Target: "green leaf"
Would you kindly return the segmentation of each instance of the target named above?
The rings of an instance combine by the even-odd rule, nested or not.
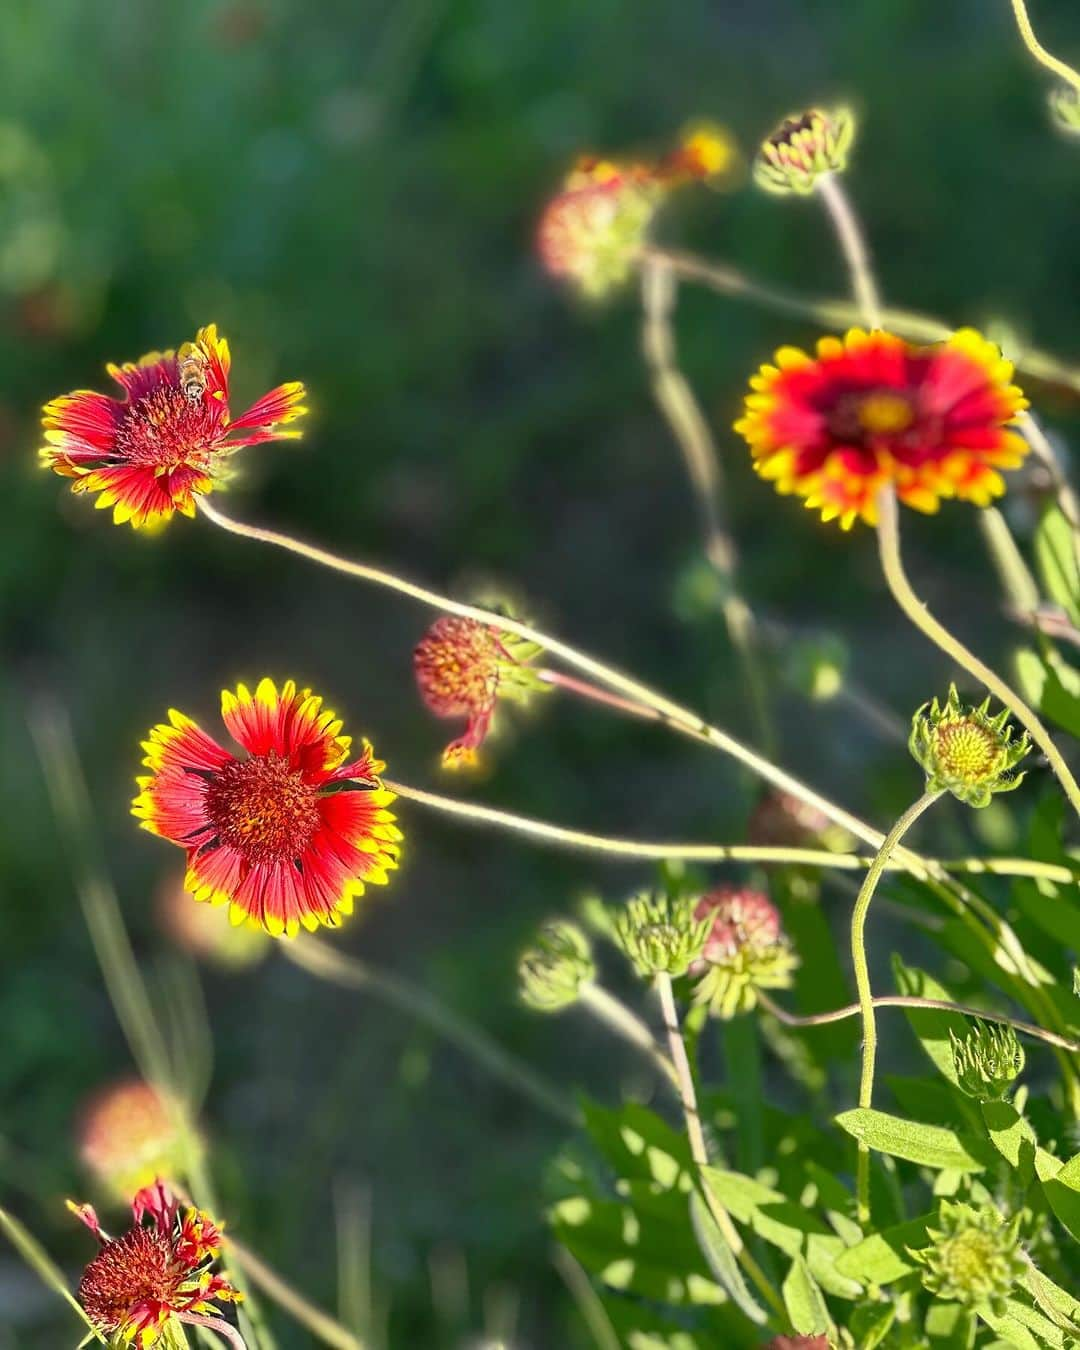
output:
[[[1003,1101],[981,1102],[981,1113],[991,1141],[1002,1156],[1021,1173],[1020,1184],[1024,1186],[1030,1183],[1034,1170],[1034,1161],[1037,1139],[1033,1128],[1011,1103]]]
[[[869,1303],[856,1308],[850,1322],[849,1329],[857,1346],[862,1350],[875,1350],[884,1340],[895,1320],[896,1310],[892,1304],[877,1304]]]
[[[925,1052],[943,1076],[956,1087],[958,1082],[954,1065],[949,1032],[961,1038],[970,1030],[970,1023],[963,1015],[940,1010],[904,1009],[906,1018]],[[921,969],[906,966],[895,954],[892,959],[894,978],[898,992],[905,996],[915,996],[955,1003],[952,993]]]
[[[917,1164],[934,1168],[946,1168],[964,1172],[978,1172],[984,1170],[986,1164],[972,1153],[967,1145],[977,1146],[973,1140],[962,1141],[959,1135],[947,1128],[914,1122],[869,1108],[858,1108],[840,1114],[835,1119],[836,1123],[849,1134],[872,1149]]]
[[[1006,1306],[1005,1318],[992,1328],[1007,1337],[1015,1333],[1015,1328],[1022,1328],[1036,1336],[1040,1342],[1057,1350],[1063,1350],[1067,1343],[1065,1332],[1037,1310],[1015,1299],[1008,1299]],[[1018,1338],[1018,1344],[1027,1344]]]
[[[883,1230],[866,1238],[840,1255],[836,1262],[837,1273],[857,1281],[864,1285],[883,1285],[900,1278],[918,1268],[908,1253],[909,1248],[917,1249],[928,1244],[927,1227],[938,1220],[935,1212],[922,1217]]]
[[[1023,649],[1014,654],[1017,678],[1027,699],[1045,715],[1074,736],[1080,736],[1080,674],[1056,653],[1043,658],[1030,649]]]
[[[1042,1149],[1035,1148],[1035,1167],[1044,1193],[1053,1213],[1074,1238],[1080,1239],[1080,1155],[1076,1155],[1065,1163]]]
[[[1058,1326],[1073,1334],[1080,1334],[1080,1304],[1075,1297],[1059,1286],[1035,1266],[1030,1266],[1021,1282],[1046,1316]]]
[[[1080,577],[1072,528],[1056,503],[1049,503],[1044,510],[1035,532],[1033,544],[1036,567],[1048,597],[1061,606],[1076,625],[1080,625]]]
[[[885,1080],[905,1116],[931,1123],[949,1124],[962,1130],[982,1127],[977,1110],[969,1099],[950,1085],[936,1080],[888,1075]]]
[[[1012,1313],[1011,1306],[1005,1315],[998,1316],[989,1307],[981,1306],[977,1310],[980,1320],[984,1322],[1011,1347],[1021,1350],[1045,1350],[1031,1333]]]
[[[782,1286],[782,1294],[785,1307],[795,1331],[801,1335],[820,1335],[828,1331],[830,1324],[829,1312],[821,1291],[811,1275],[804,1259],[796,1255]]]
[[[928,1310],[925,1321],[925,1330],[933,1350],[968,1350],[974,1339],[974,1319],[967,1309],[956,1303],[935,1303]]]
[[[744,1280],[734,1252],[718,1226],[703,1198],[695,1190],[690,1199],[690,1217],[698,1244],[714,1277],[744,1314],[757,1325],[765,1325],[768,1315],[751,1293]]]

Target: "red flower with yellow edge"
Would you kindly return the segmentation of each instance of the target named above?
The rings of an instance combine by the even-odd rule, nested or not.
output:
[[[538,645],[468,617],[443,616],[432,625],[414,651],[414,670],[420,694],[427,707],[439,718],[466,718],[465,732],[447,746],[441,758],[445,767],[454,768],[476,764],[478,748],[491,731],[498,699],[507,698],[524,703],[530,693],[550,689],[527,664],[542,652]]]
[[[341,735],[342,722],[322,706],[322,699],[288,681],[281,690],[264,678],[253,693],[244,685],[222,694],[222,717],[227,731],[245,752],[240,756],[221,746],[188,717],[171,709],[168,722],[154,727],[143,745],[150,774],[137,779],[140,791],[131,808],[146,829],[187,850],[188,868],[184,886],[198,900],[229,905],[233,923],[251,922],[275,936],[340,924],[368,883],[384,884],[398,864],[400,833],[388,808],[395,798],[378,777],[384,766],[365,739],[360,757],[349,759],[351,738]]]
[[[847,530],[857,518],[876,524],[875,496],[884,485],[892,484],[900,501],[923,512],[935,512],[942,497],[958,497],[984,507],[1006,490],[1000,470],[1018,468],[1027,452],[1026,441],[1009,426],[1028,403],[1012,381],[1013,368],[996,347],[971,329],[961,330],[942,343],[920,347],[886,332],[851,329],[844,338],[826,337],[817,342],[816,357],[794,347],[782,347],[752,380],[744,415],[735,425],[751,447],[756,470],[782,493],[795,493]]]
[[[136,1195],[132,1205],[133,1224],[122,1236],[112,1239],[102,1230],[93,1206],[68,1204],[102,1244],[98,1255],[86,1266],[78,1289],[78,1299],[92,1325],[106,1336],[141,1347],[153,1345],[171,1321],[217,1319],[222,1311],[216,1304],[239,1301],[241,1297],[225,1277],[211,1269],[222,1244],[221,1230],[206,1214],[193,1208],[182,1209],[160,1181]]]
[[[279,385],[234,419],[229,410],[230,353],[227,341],[209,324],[177,352],[149,353],[133,364],[106,367],[123,392],[121,399],[84,389],[52,400],[43,411],[46,444],[40,452],[44,464],[72,481],[72,491],[97,493],[97,508],[113,508],[114,523],[130,522],[134,528],[164,524],[175,511],[193,517],[196,497],[210,492],[223,480],[225,460],[238,449],[266,441],[300,436],[300,431],[281,429],[304,413],[304,385],[295,382]]]

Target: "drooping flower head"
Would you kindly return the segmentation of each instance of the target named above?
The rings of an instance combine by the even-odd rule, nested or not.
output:
[[[989,1206],[975,1209],[969,1205],[942,1200],[940,1210],[940,1228],[927,1228],[930,1246],[920,1249],[907,1249],[909,1254],[922,1268],[923,1286],[942,1301],[957,1302],[967,1307],[987,1306],[999,1317],[1007,1311],[1007,1298],[1029,1267],[1019,1242],[1020,1215],[1005,1223]]]
[[[1031,748],[1026,730],[1015,742],[1007,708],[991,718],[988,698],[978,707],[965,706],[960,701],[955,685],[951,685],[944,707],[935,698],[918,710],[913,719],[909,749],[926,774],[928,791],[946,790],[975,809],[987,806],[994,794],[1015,789],[1023,781],[1024,773],[1013,772]]]
[[[700,958],[691,966],[691,974],[701,977],[693,995],[696,1003],[708,1003],[712,1014],[726,1019],[755,1007],[758,989],[789,988],[799,960],[782,928],[780,913],[766,894],[754,888],[723,885],[701,896],[694,911],[696,918],[708,923],[708,935]]]
[[[106,367],[123,392],[120,399],[85,389],[54,399],[44,407],[45,446],[40,452],[43,464],[72,481],[72,491],[97,493],[97,508],[113,507],[113,521],[138,527],[165,523],[175,511],[194,516],[196,497],[211,492],[222,480],[227,459],[237,449],[266,441],[299,436],[299,431],[282,429],[305,412],[303,384],[293,382],[276,387],[234,419],[229,408],[230,347],[210,324],[176,352],[150,353],[135,363]]]
[[[176,1115],[156,1089],[140,1079],[127,1079],[99,1090],[82,1109],[78,1127],[79,1151],[82,1160],[91,1173],[116,1196],[127,1198],[161,1174],[180,1174],[188,1150],[199,1147],[197,1140],[184,1138]]]
[[[941,498],[956,497],[986,506],[1006,489],[999,470],[1018,468],[1028,450],[1025,440],[1008,426],[1027,405],[1019,388],[1012,384],[1013,367],[992,344],[968,328],[933,346],[916,346],[886,332],[852,329],[844,338],[822,337],[814,355],[786,346],[752,378],[743,416],[734,426],[751,446],[756,471],[784,493],[796,493],[825,520],[838,519],[845,530],[858,518],[876,524],[875,494],[891,482],[901,502],[924,512],[936,512]]]
[[[787,117],[762,143],[754,164],[754,181],[760,188],[775,194],[809,194],[824,173],[844,171],[847,161],[847,154],[854,138],[855,120],[849,109],[840,108],[828,111],[815,108]]]
[[[206,1214],[193,1208],[182,1209],[160,1181],[137,1194],[133,1202],[133,1225],[117,1239],[106,1236],[92,1207],[68,1204],[102,1244],[98,1255],[85,1267],[77,1297],[92,1324],[105,1336],[141,1347],[153,1345],[173,1317],[183,1319],[185,1314],[220,1316],[219,1303],[235,1302],[242,1298],[225,1277],[212,1269],[221,1247],[221,1230]]]
[[[732,138],[722,128],[703,123],[689,130],[676,150],[655,163],[622,163],[590,156],[580,158],[558,194],[546,206],[538,227],[538,249],[545,267],[554,276],[571,281],[588,297],[599,298],[627,279],[639,250],[646,240],[654,216],[671,189],[692,181],[717,181],[737,162],[738,154]]]
[[[244,684],[222,694],[222,717],[227,731],[243,750],[242,756],[222,747],[184,714],[171,710],[168,722],[154,727],[143,745],[150,774],[139,779],[133,811],[146,829],[187,850],[186,888],[196,899],[230,905],[230,918],[237,924],[250,920],[275,936],[340,924],[368,883],[385,883],[398,862],[400,833],[388,808],[394,799],[379,777],[384,766],[366,740],[360,757],[350,759],[351,738],[341,735],[342,724],[317,696],[288,680],[279,692],[272,680],[262,679],[253,694]]]
[[[439,718],[466,718],[466,730],[446,747],[441,760],[450,769],[477,763],[477,750],[492,729],[497,703],[501,697],[525,704],[530,694],[551,690],[528,664],[543,652],[538,645],[472,618],[444,615],[431,626],[414,651],[414,672],[423,702]]]

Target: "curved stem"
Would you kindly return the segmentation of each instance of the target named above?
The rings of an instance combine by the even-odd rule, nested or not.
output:
[[[698,1108],[693,1076],[681,1030],[670,976],[662,972],[655,976],[655,986],[659,997],[665,1029],[668,1037],[671,1060],[675,1069],[691,1156],[696,1167],[700,1169],[709,1165],[709,1155]],[[746,1274],[773,1310],[786,1320],[786,1310],[780,1297],[744,1242],[730,1215],[713,1193],[711,1186],[702,1186],[704,1197],[713,1218]]]
[[[314,938],[302,937],[281,944],[282,955],[315,976],[347,988],[367,991],[390,1005],[430,1027],[436,1034],[453,1044],[498,1078],[561,1122],[575,1126],[581,1123],[578,1112],[559,1090],[488,1037],[485,1033],[425,990],[392,973],[379,970]]]
[[[1021,37],[1028,50],[1039,63],[1080,92],[1080,74],[1066,63],[1055,57],[1044,48],[1036,37],[1027,10],[1025,0],[1012,0],[1012,8]]]
[[[549,668],[535,669],[536,678],[543,683],[585,699],[642,719],[656,722],[663,720],[654,708],[623,698],[591,683],[576,678],[561,671]]]
[[[870,904],[890,853],[917,819],[942,795],[942,790],[925,793],[905,811],[890,831],[865,877],[854,907],[851,926],[851,953],[863,1025],[863,1042],[859,1105],[864,1108],[871,1107],[877,1042],[873,1000],[865,943],[865,923]],[[858,1146],[856,1183],[857,1215],[859,1222],[865,1226],[870,1220],[870,1159],[868,1146],[861,1142]]]
[[[818,179],[816,189],[827,208],[850,273],[854,295],[864,323],[871,329],[879,329],[882,325],[882,307],[867,248],[855,214],[837,175],[828,172]]]
[[[679,1078],[672,1062],[657,1043],[648,1025],[635,1013],[621,1001],[600,985],[589,983],[582,986],[579,992],[579,1002],[610,1029],[649,1058],[655,1067],[659,1068],[667,1080],[678,1086]]]
[[[1071,1053],[1080,1053],[1080,1041],[1056,1034],[1031,1023],[969,1005],[915,996],[875,996],[872,1000],[873,1008],[912,1008],[951,1012],[988,1022],[1011,1027],[1014,1031]],[[766,1011],[788,1027],[802,1028],[829,1025],[861,1014],[862,1008],[858,1002],[836,1009],[813,1014],[799,1015],[786,1010],[760,990],[757,994],[758,1001]]]
[[[247,1350],[246,1344],[238,1331],[222,1318],[191,1312],[177,1314],[178,1320],[183,1323],[210,1329],[227,1341],[236,1350]]]
[[[882,489],[877,498],[879,554],[885,578],[896,601],[907,616],[926,636],[979,681],[1014,714],[1046,757],[1075,811],[1080,815],[1080,789],[1063,757],[1035,712],[998,676],[933,617],[914,593],[903,567],[900,551],[898,508],[895,493],[890,485]]]

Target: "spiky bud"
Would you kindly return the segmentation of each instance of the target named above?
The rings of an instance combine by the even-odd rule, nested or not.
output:
[[[989,716],[989,697],[977,709],[961,703],[955,685],[950,685],[948,697],[943,707],[935,697],[929,705],[924,704],[914,716],[909,744],[910,751],[926,773],[928,791],[949,791],[960,800],[975,808],[987,807],[993,794],[1012,790],[1020,784],[1025,774],[1012,772],[1030,749],[1030,741],[1026,731],[1014,742],[1008,711],[1004,709],[994,717]]]
[[[547,921],[540,929],[536,942],[522,953],[518,966],[521,999],[529,1007],[540,1012],[557,1012],[578,1000],[582,986],[594,980],[596,972],[589,939],[578,925],[562,918]]]
[[[850,110],[843,108],[828,110],[815,108],[788,117],[762,142],[754,166],[754,179],[759,188],[775,194],[807,194],[813,191],[819,178],[826,173],[844,171],[855,130],[855,120]]]
[[[1011,1026],[977,1021],[965,1036],[959,1037],[950,1031],[950,1041],[954,1066],[959,1086],[968,1096],[981,1101],[999,1100],[1005,1097],[1013,1083],[1023,1070],[1026,1058],[1024,1050]]]
[[[709,922],[709,934],[700,959],[690,972],[701,977],[693,995],[696,1003],[706,1003],[714,1016],[728,1019],[755,1007],[758,989],[789,988],[799,960],[782,928],[779,912],[764,892],[748,887],[722,886],[699,898],[695,908],[695,917]]]
[[[662,972],[674,977],[682,976],[701,956],[712,925],[711,917],[700,918],[695,912],[696,898],[688,896],[672,897],[656,894],[644,894],[630,899],[621,910],[613,912],[613,937],[616,944],[633,965],[638,974],[647,979]]]
[[[929,1246],[919,1250],[908,1249],[910,1255],[922,1268],[922,1283],[927,1290],[943,1301],[956,1302],[968,1307],[988,1306],[995,1315],[1004,1315],[1008,1297],[1028,1266],[1019,1243],[1020,1214],[1006,1223],[989,1207],[976,1209],[966,1204],[942,1201],[939,1214],[940,1228],[928,1228]]]

